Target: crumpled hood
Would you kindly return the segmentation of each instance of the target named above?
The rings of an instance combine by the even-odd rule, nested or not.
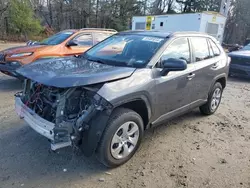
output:
[[[33,46],[22,46],[10,48],[5,50],[1,52],[0,53],[2,53],[8,55],[20,53],[31,52],[36,52],[34,51],[44,49],[52,46],[44,45],[35,45]]]
[[[36,82],[41,83],[48,86],[52,86],[61,88],[70,87],[82,86],[106,82],[120,79],[128,77],[132,75],[136,68],[124,67],[120,67],[108,65],[86,60],[87,59],[72,57],[68,57],[66,58],[59,58],[40,60],[22,67],[17,70],[17,73]]]
[[[250,58],[250,51],[246,50],[238,50],[240,51],[235,51],[228,54],[230,57],[243,57]]]

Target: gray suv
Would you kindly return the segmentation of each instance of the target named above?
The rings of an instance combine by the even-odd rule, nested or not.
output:
[[[20,68],[17,72],[26,78],[23,91],[16,94],[15,101],[15,108],[18,115],[23,119],[36,131],[50,140],[52,150],[70,146],[81,149],[86,156],[96,155],[103,164],[109,167],[119,166],[129,160],[137,150],[143,137],[144,130],[159,125],[172,118],[182,114],[194,108],[199,107],[202,114],[209,115],[213,114],[219,106],[228,75],[230,59],[224,52],[222,48],[214,38],[205,34],[190,32],[183,32],[171,33],[152,31],[128,31],[116,34],[96,45],[79,57],[71,57],[40,60]]]

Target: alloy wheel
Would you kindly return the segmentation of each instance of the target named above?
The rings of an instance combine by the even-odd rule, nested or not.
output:
[[[118,128],[113,137],[111,143],[111,152],[112,156],[116,159],[122,159],[127,157],[135,148],[139,139],[139,134],[140,134],[138,125],[134,122],[130,121],[123,124]]]
[[[216,88],[212,96],[211,105],[211,110],[214,111],[217,109],[220,103],[222,92],[220,88]]]

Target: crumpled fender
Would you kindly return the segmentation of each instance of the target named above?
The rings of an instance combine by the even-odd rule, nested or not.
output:
[[[78,118],[74,126],[74,130],[73,140],[74,144],[79,146],[83,152],[84,155],[88,157],[89,156],[93,155],[96,149],[104,131],[107,125],[108,120],[112,112],[113,108],[113,106],[103,98],[97,95],[94,97],[95,101],[90,107],[83,115]]]
[[[104,111],[100,111],[96,113],[96,114],[88,124],[89,125],[89,129],[83,132],[82,137],[82,142],[81,146],[80,146],[82,150],[84,155],[88,157],[93,155],[96,150],[98,146],[98,144],[107,125],[111,112],[110,110],[106,110]]]

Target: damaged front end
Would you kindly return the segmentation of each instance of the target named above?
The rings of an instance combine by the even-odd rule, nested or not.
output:
[[[102,85],[97,84],[92,86],[86,87],[58,88],[44,85],[30,80],[26,80],[24,85],[24,90],[16,94],[16,113],[22,118],[36,131],[46,137],[51,141],[51,149],[54,150],[68,146],[80,147],[85,155],[88,156],[92,155],[95,150],[100,139],[112,110],[112,105],[102,97],[97,94],[97,92]]]

